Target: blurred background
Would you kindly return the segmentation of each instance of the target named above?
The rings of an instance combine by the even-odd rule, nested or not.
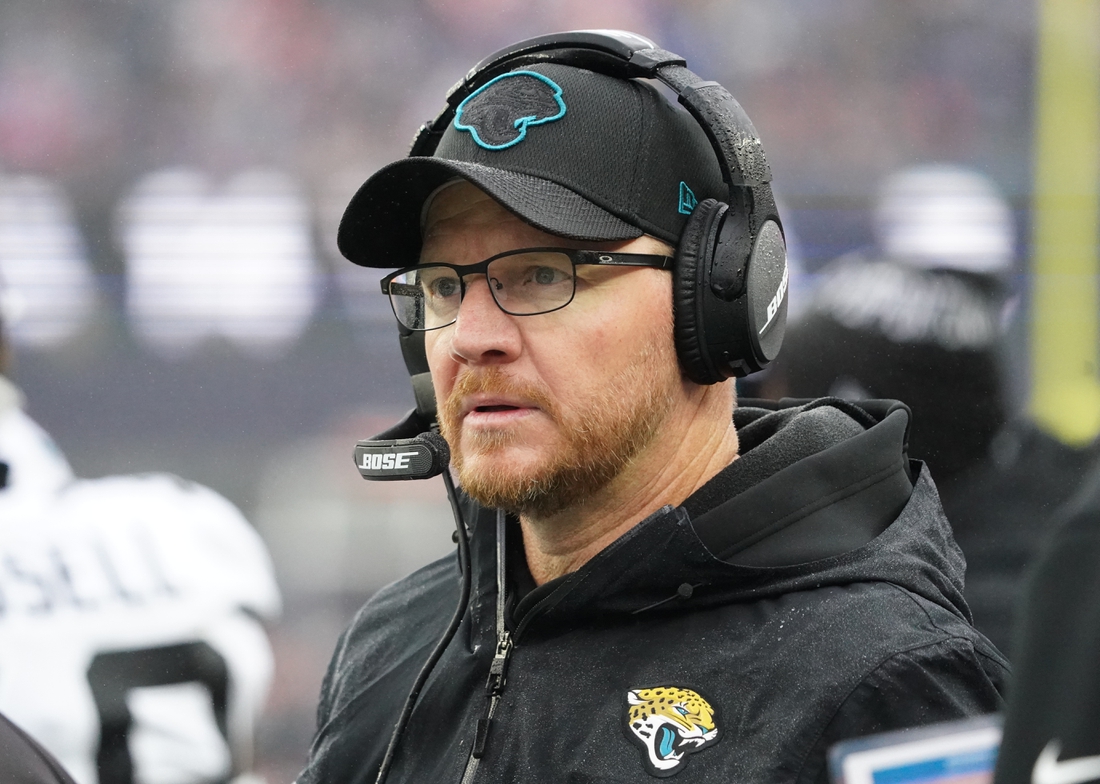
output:
[[[791,291],[794,311],[826,262],[873,244],[873,202],[886,175],[917,163],[948,162],[984,172],[1007,200],[1016,232],[1004,281],[1021,305],[1005,314],[1010,407],[1021,408],[1030,401],[1029,304],[1040,4],[1029,0],[357,0],[2,0],[0,8],[0,303],[14,347],[14,380],[27,393],[29,414],[51,432],[81,477],[149,470],[168,470],[209,485],[238,504],[271,548],[286,603],[282,622],[272,630],[277,679],[259,741],[259,766],[272,782],[292,780],[305,759],[319,684],[337,635],[363,600],[385,583],[451,550],[451,519],[441,484],[367,484],[351,463],[353,442],[383,429],[413,404],[387,303],[377,291],[378,274],[343,261],[335,249],[335,226],[351,194],[376,168],[404,154],[416,128],[439,111],[445,90],[482,56],[523,37],[564,29],[614,27],[640,32],[686,57],[693,71],[726,84],[752,117],[769,154],[800,274]]]

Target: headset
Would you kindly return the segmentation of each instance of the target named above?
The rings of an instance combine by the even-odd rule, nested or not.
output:
[[[714,384],[764,369],[778,354],[786,327],[788,275],[783,231],[770,186],[771,175],[758,134],[741,106],[719,83],[704,81],[687,69],[685,59],[664,50],[646,38],[621,30],[566,32],[527,39],[497,52],[476,65],[447,95],[445,107],[436,118],[420,127],[408,156],[432,156],[462,100],[502,73],[541,62],[567,65],[623,79],[656,79],[670,87],[707,134],[730,194],[725,202],[709,199],[697,203],[681,234],[673,272],[674,335],[678,357],[685,375],[698,384]],[[447,628],[415,680],[393,732],[376,780],[380,784],[386,778],[401,738],[422,687],[461,623],[471,591],[469,540],[457,493],[447,469],[450,457],[447,445],[437,431],[436,404],[424,343],[424,334],[398,325],[402,354],[410,375],[417,406],[396,426],[356,445],[354,458],[364,479],[389,481],[443,476],[455,520],[461,582],[459,603]]]
[[[685,59],[662,49],[649,39],[622,30],[593,30],[551,34],[521,41],[485,58],[448,92],[444,109],[417,132],[408,157],[432,156],[461,101],[496,77],[513,69],[543,63],[567,65],[623,79],[655,79],[668,86],[705,132],[715,154],[730,195],[725,203],[709,198],[696,205],[682,233],[673,272],[674,335],[677,352],[684,373],[697,384],[713,384],[764,369],[779,353],[786,327],[788,275],[783,230],[770,185],[771,174],[758,133],[739,103],[719,83],[703,80],[687,69]],[[401,348],[412,382],[418,411],[427,418],[435,414],[423,333],[399,327]]]

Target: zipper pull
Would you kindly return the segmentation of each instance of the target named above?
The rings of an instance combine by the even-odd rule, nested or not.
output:
[[[502,510],[497,510],[497,612],[496,617],[497,643],[486,685],[486,693],[488,704],[485,716],[477,720],[472,748],[462,779],[462,784],[471,784],[476,774],[478,766],[485,753],[495,713],[507,680],[507,669],[511,652],[514,646],[511,634],[505,625],[505,530],[506,516]]]
[[[487,694],[491,697],[499,696],[505,687],[507,680],[507,668],[513,645],[510,632],[504,628],[499,635],[494,657],[492,661],[486,686]]]
[[[489,703],[487,714],[477,722],[474,742],[471,754],[472,760],[480,760],[485,752],[496,708],[507,681],[507,668],[511,652],[514,646],[509,632],[505,628],[500,634],[486,685],[486,690]]]

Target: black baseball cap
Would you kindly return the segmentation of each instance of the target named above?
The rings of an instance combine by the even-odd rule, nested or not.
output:
[[[626,80],[562,64],[540,63],[502,73],[469,95],[457,108],[433,155],[404,158],[379,170],[364,183],[348,205],[337,233],[341,253],[357,265],[395,269],[418,264],[421,242],[421,217],[425,202],[438,187],[457,177],[470,181],[527,222],[551,234],[573,239],[599,241],[629,240],[647,233],[675,245],[695,204],[707,198],[728,199],[716,155],[703,129],[686,110],[664,98],[653,84],[640,80]]]

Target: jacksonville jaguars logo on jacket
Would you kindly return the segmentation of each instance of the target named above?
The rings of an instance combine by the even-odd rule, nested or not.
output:
[[[696,753],[717,743],[721,737],[716,711],[709,701],[693,690],[672,686],[634,689],[627,692],[624,731],[628,739],[641,748],[644,765],[649,773],[658,777],[667,777],[679,773],[688,761],[687,755]]]
[[[470,133],[477,144],[485,149],[496,150],[508,148],[524,140],[530,127],[558,120],[566,114],[561,87],[544,75],[532,71],[520,70],[500,75],[484,85],[461,102],[456,111],[454,123],[456,129]]]

